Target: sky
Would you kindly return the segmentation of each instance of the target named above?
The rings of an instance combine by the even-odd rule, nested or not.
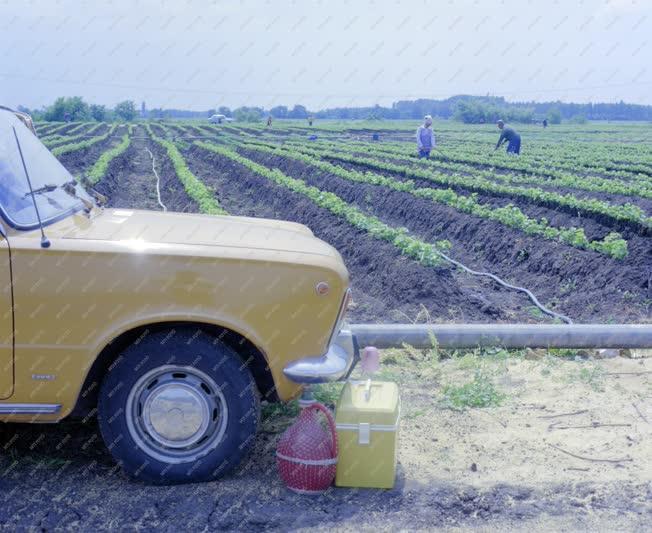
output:
[[[387,105],[401,99],[444,98],[457,94],[498,95],[513,101],[548,101],[652,103],[652,0],[442,0],[438,1],[414,0],[109,0],[0,0],[0,104],[36,108],[50,103],[57,97],[79,95],[90,102],[112,106],[125,98],[154,107],[204,110],[224,105],[234,108],[243,105],[271,106],[302,104],[313,110],[341,106]]]

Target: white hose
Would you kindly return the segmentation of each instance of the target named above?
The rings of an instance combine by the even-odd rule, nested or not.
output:
[[[147,147],[146,150],[149,154],[151,158],[152,162],[152,169],[154,174],[156,178],[156,184],[157,200],[163,211],[167,211],[167,208],[162,202],[160,191],[160,177],[157,172],[155,166],[155,161],[153,153]]]
[[[449,257],[443,253],[436,250],[434,251],[445,260],[470,274],[483,277],[488,277],[496,282],[503,287],[521,292],[527,295],[534,304],[543,312],[551,316],[559,319],[569,324],[573,324],[573,321],[569,317],[555,312],[543,306],[532,292],[525,288],[509,284],[494,274],[487,272],[476,271],[471,269],[459,262]]]

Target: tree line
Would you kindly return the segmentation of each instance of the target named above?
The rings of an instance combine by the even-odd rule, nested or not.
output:
[[[137,118],[161,119],[172,118],[206,118],[216,114],[221,114],[241,122],[257,122],[270,115],[277,119],[305,119],[312,115],[318,119],[354,119],[365,120],[410,119],[420,120],[425,115],[457,120],[467,123],[489,123],[501,118],[510,122],[531,123],[547,119],[550,124],[557,124],[563,121],[582,122],[589,120],[625,120],[652,121],[652,106],[624,103],[592,103],[584,104],[555,102],[508,102],[502,97],[484,97],[460,95],[441,100],[425,99],[398,101],[387,107],[378,105],[365,107],[342,107],[311,111],[302,105],[286,106],[281,105],[270,108],[244,106],[233,109],[223,106],[203,111],[155,108],[147,111],[143,105],[139,111],[131,100],[121,102],[111,109],[103,105],[89,104],[80,97],[58,97],[53,104],[42,109],[32,110],[19,106],[19,110],[28,111],[36,120],[57,121],[131,121]]]
[[[114,108],[108,108],[104,105],[90,104],[86,102],[79,96],[74,97],[60,97],[56,99],[54,103],[42,109],[37,109],[31,110],[22,106],[18,106],[18,110],[29,113],[35,120],[54,121],[77,121],[86,122],[95,121],[102,122],[106,121],[110,122],[115,121],[131,121],[137,118],[138,114],[134,101],[129,100],[118,103]]]

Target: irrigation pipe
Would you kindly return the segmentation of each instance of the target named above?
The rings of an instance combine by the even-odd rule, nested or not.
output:
[[[573,324],[573,321],[569,317],[555,312],[542,305],[531,291],[525,288],[513,285],[506,282],[494,274],[487,272],[476,271],[453,259],[441,252],[435,250],[438,255],[448,262],[454,265],[468,273],[477,276],[490,278],[503,287],[517,291],[526,294],[533,303],[543,312],[551,316],[559,319],[568,324]]]
[[[163,211],[167,211],[167,207],[162,203],[160,191],[160,177],[157,172],[155,166],[155,159],[153,153],[147,147],[146,150],[150,156],[152,161],[152,169],[154,174],[156,178],[156,186],[157,198],[158,204],[162,207]]]

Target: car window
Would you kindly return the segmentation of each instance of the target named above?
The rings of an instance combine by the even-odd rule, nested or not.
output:
[[[19,140],[42,220],[44,224],[54,221],[83,207],[81,200],[65,190],[62,185],[72,182],[74,178],[40,141],[13,113],[0,111],[0,207],[3,216],[10,225],[22,229],[30,229],[38,225],[38,220],[21,160],[14,133],[14,127]],[[89,198],[80,186],[76,186],[76,195]]]

